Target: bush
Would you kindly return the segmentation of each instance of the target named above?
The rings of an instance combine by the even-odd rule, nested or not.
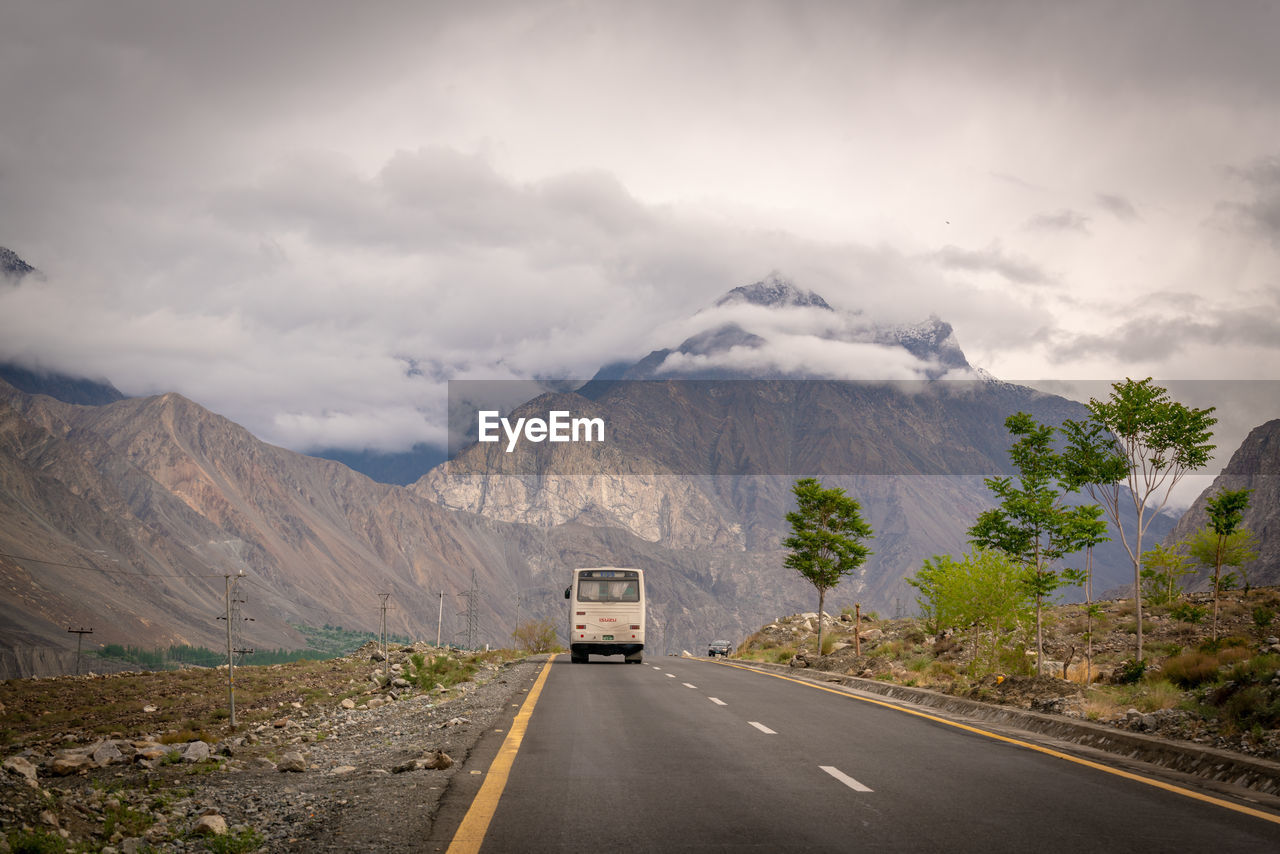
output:
[[[1170,610],[1168,614],[1178,620],[1193,625],[1198,624],[1203,621],[1207,613],[1207,609],[1203,606],[1198,606],[1186,601],[1174,605]]]
[[[1112,680],[1115,684],[1133,684],[1141,680],[1146,671],[1146,660],[1125,660],[1119,664],[1114,672]]]
[[[205,843],[210,851],[214,854],[243,854],[257,849],[263,845],[265,840],[262,834],[252,828],[244,828],[238,831],[233,831],[223,835],[209,838]]]
[[[1184,689],[1190,689],[1215,679],[1218,673],[1219,661],[1215,656],[1199,651],[1193,651],[1171,657],[1164,662],[1162,669],[1163,676],[1174,684]]]
[[[545,619],[527,621],[517,626],[512,633],[512,637],[520,648],[535,655],[554,651],[558,648],[556,626],[552,621]]]
[[[39,830],[26,831],[22,830],[14,830],[9,832],[7,839],[9,850],[16,854],[59,854],[66,851],[66,843],[59,835]]]

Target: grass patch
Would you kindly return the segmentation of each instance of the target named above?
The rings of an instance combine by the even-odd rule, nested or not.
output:
[[[261,833],[252,828],[244,828],[237,831],[231,831],[220,836],[215,836],[206,840],[205,844],[208,850],[214,854],[244,854],[258,849],[264,844],[265,840]]]

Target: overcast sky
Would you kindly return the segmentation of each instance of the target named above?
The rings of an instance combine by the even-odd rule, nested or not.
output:
[[[778,271],[841,310],[888,322],[946,319],[970,362],[1008,380],[1280,380],[1280,5],[1273,2],[632,2],[8,2],[0,42],[0,241],[46,275],[0,288],[0,358],[109,379],[129,395],[176,390],[275,443],[301,450],[334,445],[395,450],[443,436],[442,383],[449,378],[588,377],[601,364],[677,344],[690,316],[728,290]],[[1263,404],[1243,421],[1280,417],[1272,383],[1258,383]]]

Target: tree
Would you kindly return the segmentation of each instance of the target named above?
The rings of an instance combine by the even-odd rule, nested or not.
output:
[[[1082,422],[1067,420],[1062,427],[1069,440],[1064,456],[1064,477],[1068,487],[1083,487],[1095,501],[1100,501],[1112,523],[1119,529],[1122,542],[1132,562],[1135,607],[1137,622],[1135,661],[1143,661],[1141,578],[1142,537],[1151,520],[1162,510],[1174,487],[1185,474],[1206,465],[1215,446],[1209,443],[1217,419],[1211,416],[1215,408],[1194,409],[1172,400],[1164,388],[1153,385],[1150,377],[1140,381],[1127,380],[1113,384],[1109,400],[1089,400],[1090,417]],[[1130,543],[1119,518],[1126,488],[1133,503],[1136,519],[1134,542]],[[1146,505],[1154,498],[1159,502],[1148,518]]]
[[[545,619],[540,620],[530,620],[518,625],[512,633],[512,637],[519,648],[534,654],[540,654],[554,651],[558,648],[556,626],[552,621]]]
[[[986,652],[987,671],[996,669],[999,661],[999,640],[1002,635],[1015,629],[1029,618],[1032,603],[1023,580],[1024,568],[1003,552],[977,550],[956,561],[946,554],[925,560],[921,569],[906,582],[921,591],[917,599],[927,622],[934,631],[972,630],[973,672],[975,677],[984,634],[990,637]]]
[[[1193,572],[1190,567],[1191,559],[1184,550],[1187,546],[1187,542],[1180,542],[1169,548],[1159,544],[1142,554],[1144,568],[1141,574],[1144,584],[1144,590],[1148,601],[1152,606],[1172,604],[1177,601],[1181,593],[1181,578]]]
[[[1025,567],[1023,583],[1035,604],[1037,673],[1041,672],[1043,653],[1042,604],[1059,586],[1084,581],[1084,573],[1074,570],[1055,570],[1052,565],[1067,555],[1102,539],[1106,526],[1097,505],[1070,507],[1062,505],[1067,491],[1059,482],[1064,462],[1053,446],[1054,427],[1039,424],[1027,413],[1019,412],[1008,417],[1005,423],[1010,433],[1020,437],[1010,449],[1010,457],[1019,474],[1017,479],[1006,477],[986,478],[984,482],[1000,501],[999,507],[982,512],[969,530],[970,542],[978,548],[999,550]]]
[[[1212,638],[1217,638],[1221,570],[1223,566],[1240,566],[1257,558],[1256,539],[1248,529],[1242,527],[1243,514],[1248,505],[1250,490],[1223,490],[1205,502],[1210,524],[1195,536],[1190,543],[1190,553],[1200,566],[1213,567],[1213,605]]]
[[[815,478],[803,478],[796,481],[793,490],[797,500],[797,510],[785,514],[793,533],[781,543],[790,552],[784,560],[784,565],[796,570],[814,585],[819,594],[818,613],[818,656],[822,655],[822,629],[825,592],[837,585],[843,577],[852,574],[873,553],[860,541],[873,536],[872,529],[861,517],[859,503],[839,488],[824,489]]]

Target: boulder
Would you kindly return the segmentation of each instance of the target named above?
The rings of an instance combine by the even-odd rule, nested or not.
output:
[[[430,758],[426,760],[425,767],[429,769],[438,770],[446,769],[452,766],[453,762],[452,758],[441,750],[437,749]]]
[[[95,767],[95,763],[91,757],[83,753],[73,753],[69,752],[60,754],[54,757],[50,764],[50,771],[56,776],[69,776],[75,774],[85,773],[91,768]]]
[[[22,777],[31,782],[35,782],[37,778],[37,770],[36,766],[23,756],[15,756],[4,760],[3,765],[4,770],[12,774]]]
[[[91,755],[93,760],[98,767],[106,767],[113,764],[122,764],[126,762],[126,758],[113,741],[105,741],[94,749]]]
[[[184,762],[191,763],[196,763],[204,761],[210,758],[211,754],[210,746],[205,741],[194,741],[187,744],[182,748],[181,757]]]
[[[195,823],[192,830],[193,834],[204,837],[225,835],[228,831],[227,823],[224,817],[218,814],[201,815]]]
[[[301,772],[306,770],[308,766],[305,757],[300,753],[296,751],[291,751],[284,754],[277,766],[277,770],[281,772]]]

